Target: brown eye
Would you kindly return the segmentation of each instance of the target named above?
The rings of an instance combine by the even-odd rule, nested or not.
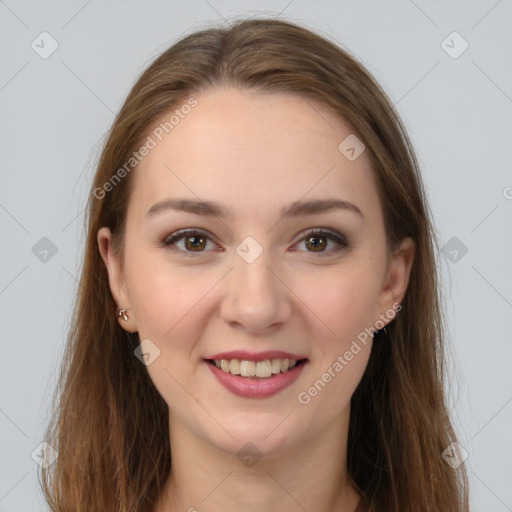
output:
[[[327,242],[325,237],[313,236],[306,239],[306,244],[308,248],[312,248],[313,253],[314,252],[322,252],[326,246]],[[319,239],[322,242],[318,242]]]
[[[315,254],[317,256],[330,256],[348,247],[349,245],[345,237],[335,231],[323,228],[303,233],[303,237],[298,244],[303,243],[306,248],[306,252]],[[192,253],[208,253],[207,247],[209,242],[214,248],[220,248],[211,238],[208,233],[204,233],[198,230],[189,229],[177,232],[168,236],[161,242],[164,247],[184,255],[192,255]],[[330,243],[334,243],[334,248],[327,249]]]
[[[332,255],[344,249],[350,247],[345,237],[335,231],[325,228],[318,228],[314,230],[302,233],[303,237],[298,244],[303,244],[306,248],[306,252],[312,253],[316,256],[323,257]],[[328,243],[333,243],[335,247],[327,249]]]
[[[211,239],[209,235],[200,231],[192,229],[188,229],[177,232],[168,236],[161,241],[162,245],[170,250],[181,253],[185,255],[192,255],[192,253],[208,253],[208,244],[210,244],[210,248],[214,248],[218,247]]]
[[[202,251],[206,245],[206,238],[201,235],[194,235],[190,236],[185,237],[185,247],[187,250],[194,251],[199,252],[197,251]]]

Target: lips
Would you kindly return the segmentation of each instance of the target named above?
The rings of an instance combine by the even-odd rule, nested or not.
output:
[[[259,399],[269,397],[278,393],[292,384],[300,375],[309,362],[303,355],[280,351],[269,351],[257,353],[250,353],[246,351],[232,351],[212,355],[205,362],[217,381],[226,389],[235,395],[247,398]],[[269,365],[272,361],[272,372]]]

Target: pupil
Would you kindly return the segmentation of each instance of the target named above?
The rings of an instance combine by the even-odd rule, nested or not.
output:
[[[201,248],[203,241],[204,243],[204,238],[200,236],[192,236],[188,238],[189,244],[190,242],[191,241],[196,240],[196,241],[196,242],[192,242],[190,245],[194,248]],[[197,240],[199,240],[199,242],[198,243]]]
[[[310,243],[316,248],[320,248],[321,250],[325,244],[326,243],[322,244],[323,243],[318,244],[311,241],[318,240],[324,240],[323,238],[319,237],[310,237],[308,241],[308,243]]]

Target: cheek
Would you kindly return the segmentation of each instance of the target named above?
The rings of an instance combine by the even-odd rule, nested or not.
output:
[[[136,313],[138,331],[141,337],[153,337],[161,342],[176,338],[195,308],[200,305],[201,298],[206,294],[216,281],[216,276],[212,273],[199,280],[193,276],[198,273],[193,267],[189,269],[169,264],[160,255],[142,251],[132,251],[130,258],[126,262],[127,278],[131,305]],[[187,325],[189,334],[191,325]]]
[[[317,319],[314,328],[319,347],[324,354],[342,350],[366,328],[373,326],[375,320],[378,303],[378,280],[374,270],[361,260],[354,264],[347,262],[329,271],[324,268],[311,271],[307,274],[302,274],[298,277],[295,285],[297,289],[303,290],[300,296],[305,305],[314,312]]]
[[[325,425],[330,423],[341,414],[347,413],[352,396],[360,382],[367,365],[371,350],[371,343],[364,345],[357,343],[349,346],[347,351],[340,351],[326,361],[319,372],[314,372],[313,379],[308,383],[309,387],[302,389],[297,398],[303,413],[313,417],[318,425]]]
[[[350,400],[364,373],[370,356],[372,345],[372,328],[375,318],[377,279],[370,278],[367,269],[362,266],[347,266],[347,269],[339,269],[316,281],[317,286],[309,289],[304,301],[317,315],[321,320],[315,323],[311,333],[313,339],[311,372],[305,387],[301,391],[297,398],[303,413],[315,418],[319,425],[331,422],[349,406]]]
[[[132,251],[130,258],[126,260],[126,267],[131,305],[136,313],[137,327],[141,341],[148,339],[158,348],[159,354],[147,368],[151,380],[168,405],[177,411],[186,411],[191,405],[191,393],[194,393],[194,382],[195,376],[191,366],[191,358],[195,357],[196,344],[205,328],[203,321],[206,317],[202,298],[212,287],[218,279],[217,275],[210,274],[203,279],[194,279],[192,275],[194,271],[181,268],[156,258],[148,253]]]

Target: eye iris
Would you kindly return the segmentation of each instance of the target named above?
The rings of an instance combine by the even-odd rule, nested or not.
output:
[[[306,242],[308,244],[312,243],[314,248],[313,252],[320,252],[324,249],[326,244],[325,239],[326,241],[325,237],[315,236],[310,236]],[[323,240],[323,245],[322,243],[318,244],[313,243],[314,240]]]
[[[205,245],[205,239],[206,238],[201,235],[191,235],[193,236],[188,236],[185,240],[185,245],[188,250],[190,250],[194,251],[203,249]],[[192,240],[198,240],[201,242],[193,242],[191,246],[190,247],[189,243]]]

